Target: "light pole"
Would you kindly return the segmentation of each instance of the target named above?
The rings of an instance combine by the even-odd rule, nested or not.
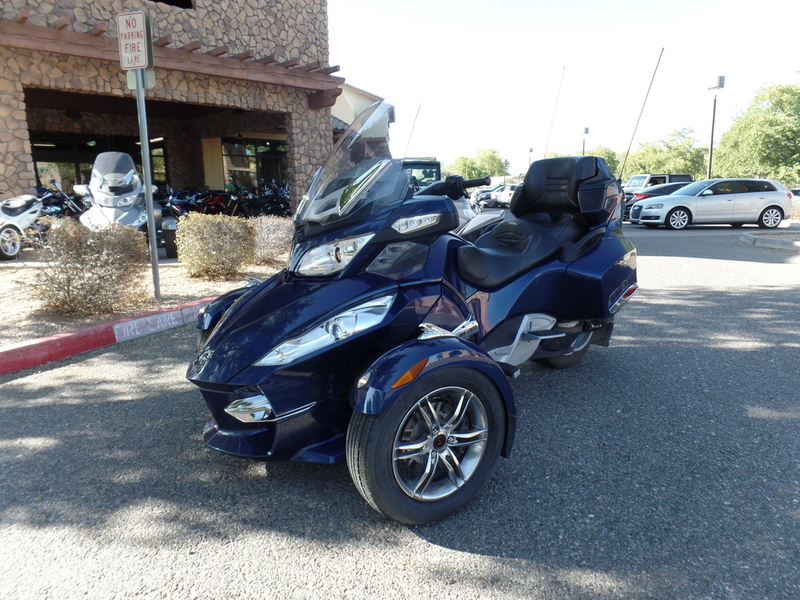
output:
[[[712,166],[713,154],[714,136],[715,120],[717,97],[715,92],[713,102],[711,132],[711,139],[709,149],[709,153],[707,175],[707,179],[712,178]],[[725,82],[725,76],[719,76],[715,85],[707,89],[712,90],[718,90],[724,88]]]
[[[582,156],[585,156],[586,138],[586,137],[589,133],[589,127],[585,127],[582,136]]]

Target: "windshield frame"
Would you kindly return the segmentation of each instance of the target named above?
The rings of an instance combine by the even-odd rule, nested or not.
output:
[[[303,222],[326,229],[356,214],[372,214],[407,197],[411,191],[411,175],[402,169],[404,154],[408,146],[407,139],[395,134],[398,129],[409,136],[412,129],[406,129],[396,124],[395,106],[385,101],[380,101],[371,105],[357,117],[339,140],[314,177],[295,214],[296,221]],[[417,118],[414,111],[410,118]]]

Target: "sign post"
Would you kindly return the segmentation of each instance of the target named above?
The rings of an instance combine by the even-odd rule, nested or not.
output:
[[[146,86],[145,70],[153,67],[153,50],[149,16],[141,11],[117,14],[117,18],[120,64],[123,70],[134,70],[136,83],[136,93],[144,182],[148,234],[154,291],[154,296],[157,301],[161,299],[159,278],[157,237],[152,190],[152,172],[150,158],[149,137],[145,107],[144,90]]]

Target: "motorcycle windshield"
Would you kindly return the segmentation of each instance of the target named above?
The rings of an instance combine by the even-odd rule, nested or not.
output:
[[[131,156],[125,153],[117,152],[106,152],[98,155],[95,160],[92,171],[89,186],[95,200],[103,207],[126,206],[133,204],[141,188],[141,181],[136,171],[135,165]]]
[[[323,226],[329,226],[361,209],[369,210],[370,214],[407,197],[411,190],[409,173],[403,170],[403,159],[416,115],[415,107],[405,109],[405,114],[386,102],[378,102],[369,107],[357,117],[341,138],[314,177],[307,193],[301,202],[296,213],[296,220],[311,222]],[[405,122],[398,121],[399,116],[403,118]]]

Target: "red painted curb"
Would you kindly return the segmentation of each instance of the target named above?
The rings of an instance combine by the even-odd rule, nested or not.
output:
[[[38,366],[56,360],[78,354],[83,352],[194,322],[201,307],[215,299],[210,297],[181,305],[177,307],[160,310],[134,317],[128,317],[67,332],[0,347],[0,375]]]

